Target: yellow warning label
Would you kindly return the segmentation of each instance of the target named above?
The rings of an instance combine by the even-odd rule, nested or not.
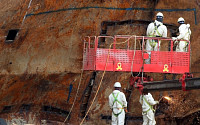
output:
[[[117,69],[116,67],[117,70],[122,70],[121,64],[120,61],[117,65]]]
[[[167,63],[166,65],[165,63],[163,72],[169,72],[168,67]]]

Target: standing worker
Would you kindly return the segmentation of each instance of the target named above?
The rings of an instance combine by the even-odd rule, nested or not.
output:
[[[120,92],[121,86],[122,85],[118,82],[115,82],[114,86],[114,90],[109,96],[109,105],[112,110],[112,125],[124,125],[125,116],[125,112],[129,112],[127,110],[127,103],[125,95],[123,92]]]
[[[179,26],[179,35],[176,37],[172,37],[173,41],[175,41],[174,44],[178,46],[176,46],[176,51],[179,52],[187,52],[188,46],[188,42],[183,40],[186,40],[190,41],[191,30],[190,29],[190,24],[185,24],[185,22],[184,18],[180,17],[177,22],[178,22]],[[177,78],[176,77],[176,74],[173,74],[173,79]]]
[[[143,93],[140,97],[139,103],[140,102],[142,106],[143,123],[143,125],[155,125],[156,123],[154,113],[153,105],[155,105],[159,103],[158,101],[154,101],[154,100],[151,94],[146,92],[143,92]]]
[[[163,25],[162,21],[163,23],[163,17],[164,17],[162,13],[160,12],[158,12],[156,16],[156,20],[148,25],[146,34],[147,34],[148,37],[167,37],[167,27],[164,25]],[[158,48],[158,41],[156,40],[154,40],[148,39],[146,44],[146,48],[148,55],[149,53],[149,58],[145,60],[146,65],[147,64],[150,64],[151,52],[152,51],[159,51]],[[159,49],[160,49],[161,40],[160,42],[159,40]]]
[[[189,42],[191,33],[190,26],[190,24],[185,24],[185,22],[184,18],[180,17],[177,22],[179,23],[179,36],[176,37],[172,37],[172,38],[175,42],[175,44],[178,42],[178,45],[176,47],[176,51],[179,52],[187,52],[187,50],[188,42],[186,41],[180,41],[183,40],[188,40]],[[177,40],[180,40],[179,43]]]

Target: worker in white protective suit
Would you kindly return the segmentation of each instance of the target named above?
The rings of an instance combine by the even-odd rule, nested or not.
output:
[[[143,123],[143,125],[155,125],[156,123],[154,113],[153,105],[155,105],[159,103],[158,101],[154,101],[154,99],[150,93],[144,92],[143,93],[140,97],[139,103],[140,102],[142,106]]]
[[[149,37],[167,37],[167,27],[162,23],[163,21],[163,17],[164,17],[162,13],[160,11],[158,14],[157,12],[156,19],[156,20],[148,25],[146,35]],[[147,64],[150,64],[151,52],[152,51],[159,51],[158,49],[158,45],[160,50],[160,47],[161,41],[159,41],[159,44],[157,40],[152,40],[148,39],[146,44],[146,48],[148,55],[149,53],[149,58],[145,60],[146,65]]]
[[[187,50],[188,42],[184,41],[181,40],[188,40],[189,42],[191,33],[190,26],[190,24],[185,24],[185,22],[184,18],[180,17],[177,22],[178,22],[180,26],[179,27],[179,35],[176,37],[172,37],[172,38],[175,42],[176,45],[177,43],[176,50],[178,52],[187,52]]]
[[[124,125],[125,116],[125,112],[129,112],[127,110],[127,103],[125,95],[123,92],[120,92],[121,86],[122,85],[118,82],[117,81],[114,85],[114,90],[109,96],[109,105],[112,110],[112,125]]]

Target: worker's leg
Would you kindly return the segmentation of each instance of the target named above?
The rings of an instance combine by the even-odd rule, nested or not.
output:
[[[148,125],[156,125],[156,123],[155,118],[154,120],[150,120]]]
[[[125,118],[125,114],[124,109],[121,114],[118,115],[118,125],[124,125]]]
[[[146,46],[146,50],[149,55],[149,58],[145,60],[146,65],[147,64],[150,64],[150,60],[151,56],[152,46],[150,44],[151,40],[147,40]]]
[[[143,115],[143,125],[148,125],[148,120],[149,120],[147,116],[148,115]]]
[[[117,125],[118,120],[116,116],[112,113],[112,125]]]
[[[177,45],[176,48],[176,52],[180,52],[179,45]]]
[[[149,125],[155,125],[156,123],[154,114],[155,113],[151,110],[147,112],[147,116],[149,120]]]
[[[160,43],[157,42],[154,43],[155,46],[153,47],[153,51],[160,51],[160,44],[161,41],[158,42]],[[158,47],[159,45],[159,49]]]

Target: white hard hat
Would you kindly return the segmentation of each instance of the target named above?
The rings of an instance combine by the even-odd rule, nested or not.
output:
[[[160,12],[158,12],[156,16],[159,16],[164,17],[162,13]]]
[[[180,17],[177,22],[179,22],[183,21],[184,22],[185,21],[184,18]]]
[[[120,82],[115,82],[114,87],[121,87],[121,86]]]

